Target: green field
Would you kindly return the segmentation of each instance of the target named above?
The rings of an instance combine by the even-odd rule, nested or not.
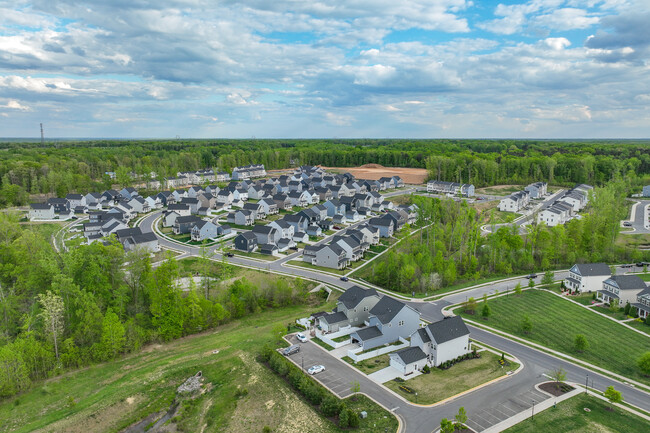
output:
[[[355,363],[353,359],[347,356],[346,356],[341,359],[350,364],[366,374],[370,374],[377,371],[390,366],[390,358],[388,354],[382,355]]]
[[[148,346],[139,353],[126,356],[114,362],[97,365],[37,383],[27,392],[3,402],[0,406],[0,432],[30,432],[35,430],[77,432],[115,432],[152,414],[167,410],[175,395],[175,390],[186,378],[200,370],[203,374],[205,393],[194,400],[184,401],[172,423],[176,424],[177,431],[198,432],[207,424],[206,431],[259,432],[267,425],[275,431],[281,427],[303,432],[339,432],[338,428],[321,416],[288,387],[287,383],[266,367],[254,359],[258,349],[269,340],[273,326],[287,323],[314,310],[331,307],[333,303],[271,310],[206,332],[169,343]],[[361,432],[371,432],[373,424],[387,426],[393,433],[398,425],[396,419],[372,402],[360,398],[356,401],[346,401],[347,407],[367,410],[370,417],[362,421]]]
[[[432,404],[450,397],[502,376],[509,370],[516,370],[519,365],[515,363],[503,368],[499,363],[500,356],[484,350],[480,358],[465,360],[446,370],[432,368],[430,374],[423,374],[402,383],[390,381],[383,384],[411,402],[422,404]],[[412,393],[406,392],[399,386],[406,386],[415,392]]]
[[[567,432],[594,433],[614,432],[643,433],[650,431],[650,422],[619,408],[610,411],[608,403],[595,397],[580,394],[565,401],[558,403],[557,408],[550,408],[534,416],[534,419],[527,419],[504,431],[504,433],[529,433],[546,432],[563,433]],[[585,408],[591,409],[586,413]]]
[[[489,319],[485,321],[476,316],[460,313],[464,317],[478,321],[486,325],[518,336],[625,376],[650,385],[650,378],[643,376],[636,365],[636,361],[650,346],[650,339],[610,320],[552,294],[538,290],[526,290],[519,296],[498,297],[489,301],[492,313]],[[572,348],[576,334],[584,334],[590,346],[584,353],[578,353]],[[532,332],[527,335],[522,332],[521,325],[524,315],[528,315],[533,325]],[[477,307],[480,312],[481,301]]]

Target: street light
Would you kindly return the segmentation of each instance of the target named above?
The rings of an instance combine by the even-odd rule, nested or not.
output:
[[[534,418],[534,410],[535,400],[532,400],[532,411],[531,420],[535,419]]]
[[[589,393],[588,392],[588,383],[589,377],[588,379],[588,374],[587,372],[586,377],[585,390],[585,394]]]

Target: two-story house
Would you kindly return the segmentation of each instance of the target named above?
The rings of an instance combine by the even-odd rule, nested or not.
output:
[[[370,310],[368,322],[367,326],[351,334],[352,343],[356,343],[365,350],[370,349],[398,341],[400,337],[405,339],[410,337],[419,327],[420,323],[420,313],[411,307],[393,298],[384,295]]]
[[[234,245],[236,249],[241,251],[248,252],[252,252],[256,250],[258,246],[257,239],[256,235],[249,231],[238,234],[234,240]]]
[[[569,271],[569,276],[565,279],[563,281],[564,286],[571,291],[586,292],[599,291],[602,287],[602,282],[612,275],[611,270],[607,264],[603,263],[592,263],[590,264],[575,264]]]
[[[598,299],[602,300],[604,303],[611,304],[614,300],[618,301],[619,306],[623,306],[628,303],[632,304],[637,300],[637,295],[647,289],[646,283],[637,275],[614,275],[604,280],[602,284],[602,290],[598,290]]]
[[[346,290],[337,301],[337,305],[333,312],[319,317],[318,323],[324,332],[337,332],[341,326],[358,326],[368,321],[370,314],[370,310],[376,305],[380,298],[375,289],[366,289],[355,285]],[[344,320],[339,313],[343,314],[345,318]]]

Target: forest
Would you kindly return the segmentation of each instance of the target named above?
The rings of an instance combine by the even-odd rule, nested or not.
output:
[[[288,168],[302,164],[345,167],[374,163],[390,167],[427,168],[432,179],[472,183],[478,187],[497,184],[519,184],[543,180],[553,184],[569,186],[578,182],[602,186],[608,181],[623,176],[632,177],[635,190],[650,182],[650,141],[579,141],[575,142],[520,140],[255,140],[173,140],[165,141],[125,140],[40,143],[22,143],[0,142],[0,207],[28,204],[31,195],[63,196],[71,192],[83,193],[107,189],[113,185],[130,186],[135,182],[150,179],[152,171],[158,180],[178,172],[211,167],[229,172],[233,167],[253,163],[262,163],[268,169]],[[105,172],[116,172],[117,178],[113,181]]]
[[[170,258],[154,269],[148,254],[137,251],[126,253],[119,243],[104,246],[100,243],[79,247],[68,252],[57,253],[49,242],[49,234],[38,226],[19,225],[17,215],[0,214],[0,398],[13,395],[29,387],[32,381],[49,377],[96,362],[113,359],[121,354],[137,350],[146,343],[167,341],[198,332],[266,309],[306,303],[308,299],[308,285],[301,280],[271,279],[264,287],[259,287],[241,277],[222,290],[191,286],[184,292],[178,284],[181,271],[179,262]],[[191,269],[192,273],[219,279],[229,278],[234,271],[229,265],[202,257],[197,258]]]
[[[361,274],[367,280],[382,287],[401,292],[426,292],[430,294],[439,289],[460,283],[492,277],[567,268],[578,262],[604,262],[611,263],[650,260],[650,252],[636,249],[627,249],[616,244],[621,221],[628,213],[625,200],[626,182],[618,180],[596,189],[587,211],[580,219],[574,219],[563,225],[548,228],[545,224],[525,225],[527,232],[523,236],[518,233],[518,226],[503,226],[485,236],[481,236],[479,211],[463,202],[415,196],[413,200],[420,208],[418,225],[424,228],[402,242],[370,266],[366,267]]]

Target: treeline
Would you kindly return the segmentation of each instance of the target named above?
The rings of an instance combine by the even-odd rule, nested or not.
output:
[[[115,183],[126,187],[136,182],[129,174],[134,173],[146,180],[154,173],[156,179],[173,176],[178,172],[213,167],[227,171],[236,166],[257,163],[264,164],[267,169],[281,169],[303,164],[352,167],[370,163],[400,167],[428,168],[432,179],[466,182],[481,186],[503,183],[524,183],[542,180],[560,184],[568,184],[582,182],[600,185],[620,175],[633,175],[639,185],[650,180],[650,143],[643,141],[556,142],[516,140],[198,140],[148,141],[102,141],[41,143],[0,143],[0,206],[20,205],[28,202],[30,194],[47,194],[63,196],[70,192],[84,192],[109,188]],[[117,178],[112,180],[105,172],[116,172]]]
[[[441,288],[468,281],[491,277],[566,268],[578,262],[603,262],[614,263],[631,261],[650,260],[650,252],[625,248],[616,244],[621,220],[627,215],[628,209],[625,203],[626,184],[620,180],[596,189],[586,214],[563,225],[548,227],[543,224],[526,226],[526,234],[520,235],[518,226],[505,226],[486,236],[480,236],[479,212],[464,203],[420,197],[413,198],[420,208],[420,220],[417,225],[426,227],[401,243],[365,269],[363,277],[374,284],[402,292],[433,292]]]
[[[183,292],[177,281],[181,275],[177,261],[170,258],[154,269],[148,255],[139,252],[125,253],[119,244],[105,246],[98,243],[79,247],[67,253],[57,254],[39,231],[19,227],[15,218],[0,214],[0,397],[10,396],[29,387],[31,381],[56,375],[66,370],[114,358],[123,353],[133,351],[150,342],[167,341],[204,330],[270,308],[304,303],[309,299],[305,283],[298,279],[290,285],[285,279],[278,279],[261,288],[243,279],[237,280],[226,289],[209,292],[193,286]],[[228,265],[208,262],[196,268],[212,278],[219,271],[224,278],[228,276]]]

